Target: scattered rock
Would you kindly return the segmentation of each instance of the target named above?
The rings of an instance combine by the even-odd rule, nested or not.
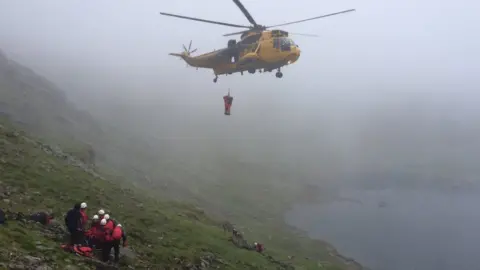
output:
[[[37,270],[52,270],[53,268],[46,265],[43,265],[39,266],[36,268],[34,269]]]
[[[41,258],[35,257],[29,255],[25,255],[24,257],[24,261],[25,260],[31,265],[37,264],[41,262],[42,260]]]
[[[28,269],[25,265],[21,264],[16,264],[12,263],[8,265],[8,269],[13,270],[21,270]]]
[[[136,256],[135,252],[131,249],[127,247],[121,250],[121,256],[126,258],[129,261],[134,261],[136,257]]]
[[[41,245],[37,245],[36,248],[38,250],[43,250],[41,251],[49,250],[53,250],[51,248],[47,248],[47,247]]]

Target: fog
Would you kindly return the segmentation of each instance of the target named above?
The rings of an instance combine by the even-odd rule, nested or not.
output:
[[[292,36],[302,51],[299,61],[283,70],[283,79],[277,79],[272,73],[221,76],[217,84],[212,83],[213,73],[209,70],[195,70],[167,53],[180,51],[191,39],[199,54],[224,47],[229,39],[221,35],[232,32],[232,28],[160,16],[159,11],[248,25],[247,20],[231,1],[209,0],[207,4],[200,1],[76,1],[47,0],[43,1],[0,0],[0,47],[11,57],[45,75],[67,92],[69,97],[98,118],[160,144],[167,144],[186,160],[208,154],[214,162],[228,156],[273,168],[280,166],[289,171],[292,183],[309,183],[345,190],[355,189],[436,190],[446,192],[459,187],[470,191],[480,183],[477,162],[480,156],[480,110],[477,105],[479,81],[480,24],[477,18],[480,3],[472,0],[450,1],[443,0],[365,1],[342,0],[329,2],[305,0],[295,2],[266,0],[242,2],[259,24],[270,25],[355,8],[355,12],[284,27],[289,32],[319,34],[320,38]],[[230,118],[223,115],[222,97],[230,88],[235,98]]]

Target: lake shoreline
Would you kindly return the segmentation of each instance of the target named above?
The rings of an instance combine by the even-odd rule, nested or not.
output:
[[[316,237],[312,237],[308,231],[292,224],[288,221],[287,215],[293,211],[294,211],[293,207],[288,209],[284,212],[284,222],[288,229],[293,232],[293,233],[302,237],[306,237],[312,241],[324,247],[328,250],[328,255],[338,261],[346,265],[348,270],[371,270],[371,269],[363,265],[355,259],[349,256],[342,254],[330,241],[326,241],[322,239]]]

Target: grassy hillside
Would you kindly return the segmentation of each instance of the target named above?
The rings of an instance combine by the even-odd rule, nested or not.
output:
[[[142,268],[151,267],[158,269],[181,266],[186,267],[207,262],[212,266],[217,266],[222,269],[285,269],[270,258],[251,251],[238,248],[228,240],[229,235],[224,233],[219,223],[211,219],[199,208],[177,203],[160,201],[150,196],[143,191],[132,187],[125,183],[94,176],[82,167],[76,167],[73,162],[51,154],[45,145],[24,136],[23,134],[3,125],[0,129],[0,172],[2,176],[0,187],[3,199],[0,204],[3,210],[28,212],[42,210],[53,211],[62,222],[62,215],[77,201],[87,201],[92,212],[99,208],[106,208],[115,219],[123,223],[130,238],[129,242],[136,254],[136,259],[127,262],[133,266]],[[39,265],[48,265],[57,269],[64,269],[62,265],[66,262],[77,264],[86,269],[92,268],[92,263],[86,262],[77,257],[67,254],[60,250],[58,238],[47,237],[40,226],[12,221],[0,231],[1,243],[10,243],[9,247],[0,250],[0,261],[10,261],[11,265],[25,264],[29,261],[34,261]],[[318,269],[319,262],[299,258],[290,262],[298,265],[299,269]],[[282,250],[272,246],[266,246],[276,251],[268,254],[275,256],[298,253],[299,251]],[[343,267],[326,266],[319,269],[343,269]],[[287,256],[277,260],[286,261]],[[27,254],[37,259],[29,258]],[[247,233],[246,238],[252,236]]]
[[[101,207],[111,212],[113,217],[123,223],[130,238],[130,243],[138,256],[132,263],[138,267],[171,267],[199,263],[201,258],[206,256],[214,259],[211,263],[225,269],[259,269],[268,268],[275,269],[275,265],[259,254],[235,247],[228,239],[217,223],[207,217],[201,210],[181,204],[162,202],[149,198],[133,188],[123,187],[116,182],[97,178],[59,158],[46,153],[42,146],[13,131],[1,126],[0,131],[0,156],[2,180],[0,189],[8,192],[1,204],[3,210],[28,212],[34,210],[51,209],[59,218],[77,201],[87,201],[92,211]],[[68,259],[74,260],[60,251],[59,244],[43,237],[34,225],[25,225],[13,221],[0,231],[1,243],[11,243],[11,248],[2,249],[0,261],[8,261],[10,251],[14,251],[17,260],[22,260],[27,253],[40,258],[48,265],[57,265],[61,270],[62,260]]]
[[[284,224],[283,214],[292,202],[298,200],[300,194],[290,183],[278,183],[286,171],[281,168],[277,170],[267,169],[256,163],[239,160],[234,157],[216,153],[209,159],[202,155],[213,149],[200,149],[196,156],[186,160],[188,153],[177,147],[173,153],[169,145],[147,140],[134,132],[129,132],[111,123],[100,123],[90,115],[77,109],[67,100],[62,91],[44,78],[0,54],[0,114],[11,123],[50,144],[60,145],[63,150],[88,163],[94,163],[90,167],[111,180],[88,179],[81,192],[95,191],[88,200],[92,206],[112,207],[113,211],[115,206],[125,205],[124,215],[115,213],[115,217],[122,219],[133,213],[142,215],[134,218],[144,219],[143,215],[151,215],[152,221],[142,221],[139,227],[149,228],[158,223],[162,224],[176,216],[175,204],[155,202],[157,197],[187,201],[193,205],[200,206],[210,215],[219,220],[227,219],[233,222],[252,239],[264,242],[272,255],[280,260],[285,260],[290,256],[296,256],[294,262],[299,269],[318,269],[318,264],[329,264],[345,267],[344,259],[339,258],[333,248],[325,243],[308,239],[303,233],[296,232]],[[45,189],[52,194],[63,194],[81,183],[74,168],[58,165],[69,172],[50,171],[46,174],[31,170],[32,176],[17,176],[32,179],[32,183],[25,186]],[[77,197],[55,195],[51,200],[38,205],[31,201],[32,206],[52,207],[58,212],[66,210]],[[198,214],[196,207],[182,207],[180,211]],[[181,240],[188,245],[190,236],[179,232]],[[148,254],[146,261],[151,262],[154,256],[149,249],[143,254]],[[35,184],[40,177],[51,181],[44,184]],[[127,187],[127,192],[115,186],[123,182]],[[150,241],[150,237],[144,235],[145,239],[138,237],[138,242]],[[209,224],[213,222],[201,213],[202,219]],[[15,174],[27,172],[25,168],[20,167]],[[202,249],[201,245],[195,248],[196,256]],[[21,154],[40,154],[27,151],[27,147]],[[136,202],[148,196],[147,202]],[[63,191],[56,181],[62,181]],[[183,223],[185,218],[181,217],[178,222]],[[350,269],[357,269],[353,263]],[[55,200],[63,198],[61,203]],[[48,175],[55,172],[57,176]],[[52,186],[58,186],[56,191]]]

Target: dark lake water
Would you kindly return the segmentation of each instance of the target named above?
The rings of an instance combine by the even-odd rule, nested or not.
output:
[[[368,268],[375,270],[468,270],[480,269],[480,194],[458,193],[454,191],[450,193],[417,191],[394,191],[390,190],[376,191],[357,191],[343,191],[341,197],[349,200],[339,200],[319,205],[296,205],[291,211],[286,214],[286,219],[289,224],[308,232],[311,237],[325,240],[335,246],[341,254],[355,259]]]

